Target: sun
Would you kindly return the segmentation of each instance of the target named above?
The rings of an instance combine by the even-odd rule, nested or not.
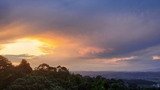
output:
[[[33,55],[37,56],[44,55],[48,52],[43,50],[45,49],[43,48],[49,48],[49,45],[48,44],[37,39],[23,38],[24,39],[20,39],[16,40],[12,43],[3,44],[2,47],[4,47],[0,50],[0,54],[3,55],[17,55],[24,54]]]

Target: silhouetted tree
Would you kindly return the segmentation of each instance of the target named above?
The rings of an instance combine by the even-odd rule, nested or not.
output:
[[[62,72],[69,73],[69,71],[66,67],[62,67],[59,65],[58,67],[57,65],[57,70],[58,72]]]
[[[11,78],[13,75],[13,66],[11,62],[6,58],[0,55],[0,89],[2,89],[6,87],[7,87],[8,84],[9,86],[11,79]]]
[[[37,67],[34,69],[36,70],[49,71],[50,70],[50,66],[48,64],[42,63],[44,64],[41,64]]]
[[[2,72],[9,69],[13,67],[12,63],[6,58],[0,55],[0,72]]]
[[[32,68],[31,68],[29,63],[24,59],[22,59],[21,63],[17,66],[16,67],[16,71],[17,69],[18,73],[20,73],[24,75],[30,74],[32,72]]]

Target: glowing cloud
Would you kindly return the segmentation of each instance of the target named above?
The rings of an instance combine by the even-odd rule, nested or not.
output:
[[[125,57],[113,58],[103,60],[104,63],[109,64],[119,64],[121,62],[135,59],[137,57],[135,56],[131,56],[129,57]]]
[[[24,54],[33,55],[37,56],[47,54],[42,50],[40,49],[43,47],[47,47],[45,43],[34,39],[28,39],[24,38],[26,39],[19,39],[12,43],[3,44],[2,47],[4,47],[0,50],[0,54],[4,55],[8,54],[9,55],[17,55]]]
[[[91,55],[99,53],[104,53],[102,52],[106,51],[106,49],[95,47],[87,47],[85,48],[80,48],[78,52],[81,56]]]
[[[153,56],[153,58],[152,56],[153,60],[160,60],[160,56]]]

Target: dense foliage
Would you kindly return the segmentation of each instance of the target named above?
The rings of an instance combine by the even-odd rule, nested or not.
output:
[[[121,80],[110,79],[106,79],[100,76],[95,77],[83,76],[79,74],[70,73],[66,67],[59,66],[55,67],[52,67],[44,63],[40,65],[33,70],[32,69],[27,61],[23,59],[19,65],[17,66],[12,65],[12,63],[6,58],[2,56],[0,56],[0,90],[159,90],[155,88],[148,88],[150,87],[143,88],[139,87],[135,84],[129,84]]]

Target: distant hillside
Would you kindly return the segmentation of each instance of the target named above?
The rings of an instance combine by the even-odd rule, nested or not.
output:
[[[95,76],[100,75],[104,77],[109,79],[113,78],[118,79],[125,79],[129,80],[134,79],[140,79],[145,80],[152,81],[160,83],[160,72],[115,72],[107,71],[109,72],[105,71],[78,71],[74,73],[78,73],[84,76],[90,76],[94,77]]]

